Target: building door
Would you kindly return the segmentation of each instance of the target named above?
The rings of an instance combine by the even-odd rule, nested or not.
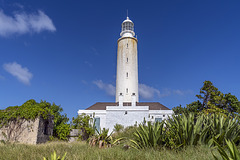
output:
[[[100,131],[100,117],[96,117],[95,120],[95,127],[98,131],[99,133]]]

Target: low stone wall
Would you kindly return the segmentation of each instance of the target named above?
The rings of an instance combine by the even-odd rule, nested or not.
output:
[[[82,134],[82,131],[78,129],[72,129],[70,132],[70,134],[68,138],[69,143],[70,142],[74,142],[78,140],[80,135]]]
[[[41,117],[39,117],[32,121],[28,121],[24,119],[17,120],[9,122],[8,124],[0,129],[0,140],[3,140],[13,142],[17,142],[30,144],[34,144],[43,143],[49,140],[49,135],[50,137],[53,133],[53,118],[48,118],[50,119],[45,120]]]

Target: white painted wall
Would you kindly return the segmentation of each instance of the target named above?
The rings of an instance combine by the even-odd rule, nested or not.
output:
[[[78,115],[81,115],[82,113],[86,113],[85,114],[90,116],[92,119],[94,114],[95,117],[99,117],[100,119],[100,128],[103,129],[101,128],[106,128],[106,110],[79,110],[78,113]]]
[[[123,37],[118,40],[117,61],[117,67],[116,88],[116,102],[119,102],[119,96],[121,92],[123,95],[123,102],[131,102],[131,97],[132,93],[135,93],[136,97],[136,99],[137,103],[139,98],[138,93],[138,66],[137,45],[137,39],[133,37]]]
[[[148,114],[149,108],[148,106],[139,106],[135,107],[131,106],[118,107],[114,106],[107,106],[106,113],[106,128],[109,128],[109,131],[112,132],[114,128],[114,125],[119,124],[123,125],[124,127],[131,126],[132,126],[137,123],[138,124],[143,122],[144,118],[148,118]]]
[[[122,106],[124,107],[116,106],[108,106],[107,105],[106,110],[79,110],[78,113],[79,115],[83,113],[84,113],[91,116],[91,115],[95,114],[95,117],[99,117],[100,119],[100,127],[101,129],[105,128],[109,128],[109,133],[113,132],[114,126],[114,125],[119,124],[123,125],[124,127],[131,126],[135,125],[137,121],[137,125],[138,125],[143,122],[145,116],[145,120],[148,121],[155,122],[155,118],[162,118],[162,120],[169,119],[167,118],[172,116],[173,112],[172,110],[149,110],[149,106]],[[127,111],[127,114],[124,113]]]

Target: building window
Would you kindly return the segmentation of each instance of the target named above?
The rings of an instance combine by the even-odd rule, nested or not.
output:
[[[126,88],[126,93],[128,93],[128,88]]]
[[[127,113],[127,111],[125,111],[125,116]]]
[[[127,57],[127,61],[128,63],[128,59]]]
[[[126,76],[128,79],[128,73],[127,71]]]
[[[162,116],[165,117],[165,115]]]
[[[155,122],[162,122],[162,118],[155,118]]]
[[[100,133],[100,119],[101,118],[97,117],[93,120],[95,120],[95,129],[99,131]]]
[[[128,42],[127,44],[127,49],[128,47]]]

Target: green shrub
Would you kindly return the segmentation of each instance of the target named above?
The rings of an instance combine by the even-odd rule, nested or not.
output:
[[[53,136],[62,139],[66,139],[66,136],[62,136],[68,133],[69,129],[67,129],[67,125],[68,119],[66,114],[62,115],[61,113],[63,110],[60,106],[55,104],[56,103],[51,103],[44,101],[40,101],[42,102],[38,103],[34,100],[32,99],[25,102],[25,103],[20,106],[15,106],[9,107],[4,110],[0,110],[0,128],[7,125],[12,122],[21,124],[25,121],[31,120],[35,120],[37,117],[41,117],[44,119],[48,119],[53,116],[54,120]],[[8,140],[11,135],[9,133],[8,135]]]
[[[66,156],[67,153],[67,151],[61,159],[60,156],[57,157],[55,150],[52,155],[51,153],[51,158],[50,159],[43,157],[43,160],[64,160]]]
[[[163,146],[164,142],[164,136],[165,136],[163,132],[164,128],[164,122],[159,123],[159,122],[152,124],[150,123],[152,122],[148,122],[147,125],[148,126],[140,124],[139,126],[133,134],[134,135],[134,139],[133,140],[131,139],[132,144],[131,146],[137,149],[150,148],[157,148],[161,146]]]
[[[70,133],[70,129],[71,131],[70,126],[71,125],[62,123],[56,127],[56,132],[58,136],[59,139],[62,140],[68,140],[68,136]]]
[[[113,131],[115,132],[119,132],[123,131],[124,127],[123,125],[119,124],[115,124],[114,127]]]
[[[226,139],[227,149],[230,154],[227,153],[224,149],[224,147],[223,147],[214,140],[213,140],[216,145],[217,145],[219,154],[221,155],[222,159],[227,160],[240,160],[240,152],[237,148],[234,142],[229,140],[227,140]],[[216,160],[218,160],[218,159],[212,152],[212,154]]]
[[[225,144],[225,139],[233,141],[235,143],[239,143],[240,135],[240,130],[239,119],[235,118],[234,119],[230,116],[226,116],[221,114],[216,114],[206,115],[202,114],[198,116],[192,113],[187,114],[189,115],[181,114],[183,115],[176,115],[169,119],[158,124],[158,123],[151,124],[149,121],[146,126],[146,124],[140,124],[139,126],[133,134],[134,136],[132,140],[130,140],[133,144],[133,148],[147,148],[151,147],[156,148],[163,146],[170,148],[174,148],[185,147],[191,145],[195,146],[198,145],[207,145],[211,146],[215,144],[213,144],[213,140],[217,141],[218,144],[223,145]]]
[[[232,118],[231,115],[226,116],[219,114],[212,114],[204,117],[209,121],[210,129],[210,131],[209,136],[211,137],[211,141],[209,143],[211,146],[213,143],[213,137],[217,143],[221,145],[225,145],[226,143],[225,139],[228,140],[230,140],[236,143],[238,143],[238,142],[240,138],[240,131],[239,118]]]
[[[165,135],[169,137],[164,138],[166,139],[172,139],[171,143],[167,143],[166,145],[171,148],[173,147],[172,145],[177,148],[181,146],[194,145],[203,144],[207,144],[210,138],[208,134],[210,130],[210,127],[206,120],[204,115],[198,116],[196,120],[195,121],[195,116],[193,113],[189,113],[191,114],[185,115],[185,114],[177,116],[174,116],[166,121],[166,129],[168,133]]]
[[[79,115],[75,118],[73,117],[71,124],[71,128],[74,129],[78,129],[82,131],[82,135],[80,135],[80,139],[85,140],[86,140],[90,137],[94,135],[95,131],[95,126],[94,119],[84,113],[80,115]]]
[[[124,137],[129,139],[133,139],[134,138],[133,134],[136,130],[138,127],[134,126],[129,126],[125,128],[124,128],[122,132],[113,133],[113,135],[112,136],[117,139],[118,138]]]
[[[115,144],[125,138],[119,138],[115,140],[113,139],[112,134],[113,132],[109,134],[109,129],[107,129],[103,128],[103,129],[99,131],[97,130],[96,129],[97,134],[93,135],[95,136],[90,137],[88,141],[89,141],[89,145],[92,146],[97,146],[98,144],[99,148],[113,147],[112,146],[112,145],[116,145]]]

